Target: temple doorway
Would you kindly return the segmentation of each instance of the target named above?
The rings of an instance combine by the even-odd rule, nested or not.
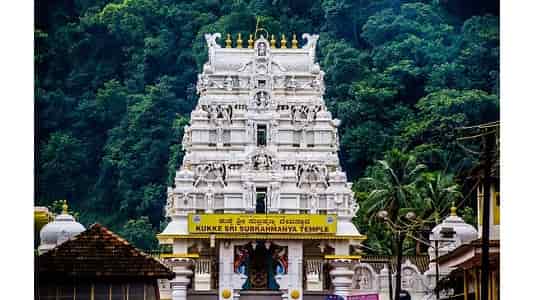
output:
[[[279,246],[271,242],[265,241],[258,241],[235,247],[235,252],[234,271],[246,275],[247,279],[242,286],[242,290],[279,290],[280,286],[276,280],[276,275],[283,275],[287,273],[288,266],[287,257],[287,248]]]

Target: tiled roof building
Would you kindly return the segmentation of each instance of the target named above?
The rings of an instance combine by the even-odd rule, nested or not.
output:
[[[38,292],[36,299],[91,299],[95,300],[104,299],[110,300],[117,299],[136,299],[147,300],[160,299],[157,287],[157,279],[162,278],[172,279],[175,275],[172,271],[155,259],[137,249],[129,243],[100,224],[94,224],[87,230],[81,233],[72,239],[45,253],[36,257],[37,280]]]

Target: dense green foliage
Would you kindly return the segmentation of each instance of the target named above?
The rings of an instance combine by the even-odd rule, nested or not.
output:
[[[36,203],[49,206],[54,200],[65,199],[78,212],[83,223],[99,222],[121,233],[144,249],[156,246],[147,233],[157,232],[162,223],[166,189],[182,159],[180,143],[184,127],[197,100],[195,92],[196,77],[207,57],[203,33],[212,32],[249,34],[255,29],[256,16],[261,16],[264,27],[273,34],[319,33],[318,59],[326,73],[326,103],[335,116],[343,120],[341,130],[341,159],[352,181],[365,176],[384,182],[380,164],[375,161],[398,155],[391,148],[402,149],[399,155],[410,156],[425,168],[415,189],[425,191],[430,184],[443,188],[455,185],[453,176],[473,164],[473,159],[456,145],[454,128],[498,119],[499,75],[499,22],[497,1],[471,1],[354,0],[94,0],[52,1],[36,0],[35,58],[36,152]],[[379,224],[370,223],[371,216],[363,204],[357,220],[363,231],[369,233],[371,246],[385,240]],[[360,201],[367,201],[370,187],[359,181],[355,186]],[[429,213],[448,208],[433,202]]]

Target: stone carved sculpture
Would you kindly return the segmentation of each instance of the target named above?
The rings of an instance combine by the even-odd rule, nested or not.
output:
[[[256,134],[256,127],[255,129],[256,124],[255,121],[251,120],[248,120],[246,126],[246,140],[248,144],[250,144],[254,142]]]
[[[303,47],[301,48],[306,49],[310,50],[309,51],[309,54],[313,61],[315,58],[315,53],[316,45],[319,37],[320,36],[315,34],[311,35],[307,33],[303,33],[305,34],[302,34],[302,38],[307,41]]]
[[[270,184],[269,196],[270,202],[270,208],[272,208],[274,210],[278,210],[280,206],[280,201],[279,203],[280,197],[280,184],[276,182],[274,182]]]
[[[219,84],[212,80],[210,80],[208,75],[203,75],[199,74],[198,77],[197,86],[196,84],[197,93],[201,95],[206,93],[209,88],[219,88],[223,89],[224,87],[223,85]]]
[[[297,186],[301,186],[306,183],[308,184],[317,183],[321,183],[328,187],[329,183],[329,175],[327,167],[323,165],[311,164],[299,164],[297,168]]]
[[[263,91],[258,91],[255,95],[254,99],[254,103],[256,107],[268,107],[270,103],[270,98],[267,92]]]
[[[252,157],[252,169],[255,170],[271,170],[273,165],[272,161],[272,157],[268,154],[263,152],[259,152]]]
[[[206,213],[211,212],[213,211],[214,203],[214,194],[209,188],[207,192],[205,194],[205,200],[207,204],[207,206]]]
[[[257,45],[257,56],[262,57],[266,56],[267,54],[267,47],[266,43],[262,42],[259,42]]]
[[[216,41],[216,39],[221,38],[221,34],[219,33],[216,33],[212,34],[205,34],[205,38],[209,49],[214,48],[221,48],[221,47]]]
[[[187,125],[185,125],[184,128],[184,134],[182,140],[182,146],[185,151],[188,151],[188,149],[192,144],[192,136],[191,127]]]
[[[317,114],[318,112],[322,110],[322,106],[320,105],[314,105],[310,106],[306,105],[297,105],[291,107],[291,121],[293,124],[296,123],[310,123],[316,120]]]
[[[170,216],[173,212],[174,200],[173,190],[171,187],[167,187],[167,199],[165,209],[166,215]]]
[[[193,186],[197,187],[201,182],[211,183],[216,182],[222,186],[222,187],[226,186],[226,168],[225,164],[213,163],[203,165],[199,165],[195,170],[195,175],[196,179]]]
[[[243,183],[244,193],[244,198],[243,196],[244,202],[244,207],[249,210],[252,210],[254,207],[255,194],[256,190],[255,185],[253,182],[248,181]]]
[[[224,81],[224,82],[223,86],[225,90],[230,91],[232,91],[233,87],[233,80],[231,76],[227,76]]]
[[[288,260],[287,247],[280,247],[274,244],[276,246],[273,250],[272,256],[275,269],[274,271],[276,275],[284,275],[288,273]]]
[[[279,121],[275,120],[274,119],[271,123],[270,142],[275,144],[278,142],[279,128]]]
[[[231,123],[232,121],[233,107],[232,105],[223,105],[220,104],[216,105],[202,105],[201,108],[202,110],[207,112],[208,113],[208,117],[213,124],[217,126],[222,125],[219,121],[226,121],[227,123]]]
[[[317,210],[318,206],[319,198],[318,194],[314,188],[313,188],[309,194],[310,212],[310,213],[315,214]]]
[[[249,251],[244,247],[246,246],[235,246],[234,251],[235,249],[234,255],[235,253],[234,260],[234,272],[240,274],[244,274],[242,275],[248,276],[249,255]]]
[[[359,289],[365,291],[369,291],[373,289],[373,285],[374,275],[367,267],[362,266],[355,269],[355,275],[356,279],[354,283],[353,282],[354,286],[355,289]]]
[[[403,273],[402,278],[402,285],[403,289],[412,290],[416,289],[417,288],[416,284],[417,278],[416,280],[416,275],[417,275],[414,269],[410,268],[404,268],[402,272]]]
[[[292,90],[294,92],[295,92],[298,86],[297,80],[296,80],[294,75],[293,75],[287,80],[286,84],[286,88]]]

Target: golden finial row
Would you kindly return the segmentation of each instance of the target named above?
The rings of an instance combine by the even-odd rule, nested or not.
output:
[[[290,44],[292,49],[298,49],[298,42],[296,34],[292,34],[292,39]],[[280,47],[282,49],[286,49],[288,42],[286,38],[285,34],[281,34]],[[243,48],[243,41],[241,33],[237,33],[236,48]],[[232,44],[233,44],[230,32],[228,33],[225,42],[226,48],[232,48]],[[250,34],[248,41],[248,48],[253,50],[254,45],[253,34]],[[270,48],[276,48],[276,40],[274,35],[272,33],[270,41]]]

